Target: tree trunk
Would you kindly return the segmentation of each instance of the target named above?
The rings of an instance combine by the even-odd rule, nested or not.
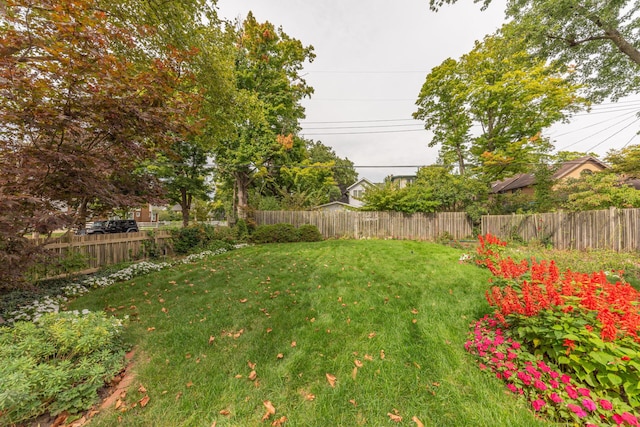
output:
[[[179,191],[181,191],[181,199],[180,203],[182,212],[182,217],[183,227],[187,227],[189,225],[190,215],[190,211],[192,198],[191,194],[187,194],[187,189],[183,188]]]
[[[464,177],[465,171],[464,154],[460,146],[456,146],[456,153],[458,158],[459,168],[459,174]]]
[[[247,219],[248,201],[248,189],[250,181],[250,178],[248,173],[244,171],[240,171],[235,173],[235,185],[237,193],[237,219]]]
[[[88,200],[86,197],[81,200],[79,205],[77,209],[74,224],[77,228],[77,230],[83,230],[86,228],[87,210]]]

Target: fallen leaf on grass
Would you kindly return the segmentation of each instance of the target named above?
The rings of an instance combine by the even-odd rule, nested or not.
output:
[[[398,423],[402,421],[402,417],[398,415],[391,413],[387,413],[388,417],[389,415],[390,420],[395,422]]]
[[[369,332],[368,338],[371,339],[375,337],[376,336],[376,332],[371,332],[370,334]]]
[[[352,375],[352,379],[355,380],[356,380],[357,375],[358,371],[358,367],[357,366],[353,368]]]
[[[213,421],[213,422],[211,426],[212,427],[216,427],[217,425],[217,421]]]
[[[194,385],[193,382],[189,381],[190,382],[186,383],[186,387],[189,388],[193,386]]]
[[[333,374],[326,373],[326,377],[331,387],[335,387],[336,380],[337,380],[336,376],[332,375]]]
[[[281,353],[280,353],[276,356],[277,359],[281,359],[285,356]]]
[[[272,403],[268,400],[264,401],[263,400],[263,405],[264,405],[267,411],[262,418],[262,422],[270,418],[272,414],[274,416],[276,412],[275,408]]]
[[[385,359],[385,354],[384,350],[381,350],[380,353],[380,359]]]
[[[168,313],[168,308],[167,310],[164,306],[161,310],[162,312],[166,314]]]
[[[251,381],[255,380],[257,377],[257,372],[254,370],[249,374],[248,379]]]
[[[255,369],[256,365],[256,363],[253,363],[250,361],[247,362],[249,368],[253,370]]]
[[[412,319],[412,323],[416,324],[417,323],[417,319],[413,318],[415,319]]]
[[[314,394],[310,393],[309,393],[304,396],[304,400],[308,401],[312,401],[315,400],[316,396]]]
[[[424,427],[424,424],[416,417],[418,416],[413,416],[412,419],[413,422],[416,423],[416,427]]]
[[[297,346],[297,342],[296,341],[292,341],[291,343],[291,347],[295,347]]]
[[[159,298],[158,301],[159,303],[163,303],[166,301],[162,298]]]
[[[355,363],[356,367],[361,368],[364,366],[362,362],[360,360],[356,359],[355,361],[354,359],[354,365]]]
[[[226,416],[230,415],[230,411],[228,409],[224,409],[220,411],[219,410],[219,414],[225,416]]]
[[[146,388],[142,385],[140,385],[138,389],[138,392],[142,393],[140,394],[145,394],[147,392]]]
[[[141,405],[140,406],[144,408],[148,403],[150,399],[148,395],[145,395],[142,399],[137,402]]]
[[[208,344],[210,345],[214,342],[215,338],[215,336],[210,336],[209,341],[208,339]]]
[[[364,359],[369,361],[373,361],[373,357],[371,355],[365,354]]]
[[[350,399],[349,402],[350,403],[355,407],[356,405],[357,407],[357,404],[355,400],[354,399]]]
[[[418,314],[418,310],[415,308],[414,307],[411,311],[412,314]]]
[[[282,416],[282,417],[274,421],[271,425],[272,427],[276,427],[281,426],[287,421],[287,418],[284,416]]]
[[[179,400],[183,393],[182,392],[178,392],[175,399],[176,401]]]
[[[192,357],[190,353],[187,353],[185,356],[186,359],[190,359]]]
[[[242,376],[244,375],[239,374],[235,375],[236,380],[237,379],[240,379],[244,377]]]
[[[155,331],[156,328],[154,327],[148,327],[147,330],[149,332]]]
[[[238,302],[243,303],[245,303],[249,300],[245,298],[243,299],[242,299]]]
[[[270,327],[266,329],[267,334],[268,333],[272,332],[272,327],[271,329]]]

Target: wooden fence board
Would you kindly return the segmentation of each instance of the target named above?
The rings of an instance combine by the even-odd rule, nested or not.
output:
[[[360,239],[374,238],[383,239],[387,238],[421,240],[434,240],[442,236],[446,233],[454,239],[462,239],[471,236],[473,231],[471,223],[465,213],[460,212],[428,214],[423,213],[407,214],[399,212],[358,212],[354,211],[338,212],[308,211],[256,211],[254,217],[258,225],[286,223],[298,226],[305,224],[311,224],[317,226],[324,238],[339,238],[346,237]]]
[[[534,240],[549,242],[557,249],[573,249],[577,250],[600,249],[608,249],[616,251],[640,251],[640,209],[621,209],[611,208],[606,210],[575,212],[562,212],[522,215],[495,215],[482,217],[481,229],[483,234],[489,233],[506,240],[518,238],[528,242]]]
[[[146,241],[152,241],[167,255],[172,254],[170,243],[171,233],[167,230],[157,230],[152,237],[143,232],[135,233],[100,234],[79,236],[73,235],[67,235],[45,244],[44,247],[52,252],[61,259],[73,252],[80,254],[86,259],[88,269],[95,269],[103,266],[143,259],[147,257],[144,245]],[[48,270],[45,274],[47,276],[59,274],[61,272]]]

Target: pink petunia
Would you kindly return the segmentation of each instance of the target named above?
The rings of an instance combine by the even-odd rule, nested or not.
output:
[[[533,407],[535,411],[539,411],[542,407],[544,407],[546,403],[545,401],[541,399],[538,399],[531,402]]]
[[[578,388],[577,390],[580,395],[588,397],[590,396],[590,390],[589,390],[585,388]]]
[[[549,397],[553,402],[558,403],[562,402],[564,400],[556,393],[554,392],[550,394]]]
[[[558,372],[554,371],[550,371],[549,374],[551,377],[551,378],[555,379],[559,377],[561,375]]]
[[[587,414],[580,406],[573,404],[568,404],[567,407],[569,409],[575,413],[579,418],[583,418],[583,417],[587,416]]]
[[[516,393],[518,392],[518,388],[513,384],[507,384],[507,388],[513,392]]]
[[[533,386],[542,391],[544,391],[548,388],[547,387],[545,383],[539,380],[535,380],[534,384],[535,385]]]
[[[613,406],[611,402],[605,399],[600,399],[599,402],[601,408],[605,410],[609,410],[613,409]]]
[[[577,399],[578,398],[578,394],[576,390],[571,385],[567,385],[569,386],[566,386],[565,390],[569,396],[569,397],[573,399]]]
[[[512,344],[512,348],[517,350],[518,349],[521,347],[520,343],[516,342],[513,342]]]
[[[640,424],[638,420],[635,416],[628,412],[624,412],[622,415],[622,419],[626,422],[632,426],[640,426]]]
[[[559,385],[558,381],[551,379],[553,380],[549,380],[549,383],[552,388],[558,388],[559,386]]]
[[[560,379],[563,383],[567,384],[569,383],[571,379],[569,375],[565,374],[563,374]]]
[[[587,410],[592,412],[596,410],[597,408],[596,403],[589,399],[583,399],[582,402],[582,404]]]

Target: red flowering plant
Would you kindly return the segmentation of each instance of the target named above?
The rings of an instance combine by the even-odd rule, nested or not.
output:
[[[568,271],[561,275],[553,261],[549,262],[532,260],[517,263],[509,258],[501,258],[499,253],[491,251],[480,265],[486,266],[497,279],[486,294],[489,304],[496,308],[495,317],[504,329],[504,336],[518,340],[536,360],[558,367],[559,371],[571,376],[581,385],[577,388],[588,390],[620,411],[616,414],[621,417],[626,413],[631,415],[640,408],[640,294],[627,283],[609,283],[603,273],[584,274]],[[546,399],[532,399],[533,410],[542,411],[546,407],[555,417],[584,419],[591,411],[579,401],[569,403],[560,411]],[[535,383],[527,380],[521,389],[536,388]],[[505,244],[491,237],[492,244],[503,248]],[[486,237],[481,240],[481,247],[486,247]],[[599,412],[597,416],[607,416]]]

